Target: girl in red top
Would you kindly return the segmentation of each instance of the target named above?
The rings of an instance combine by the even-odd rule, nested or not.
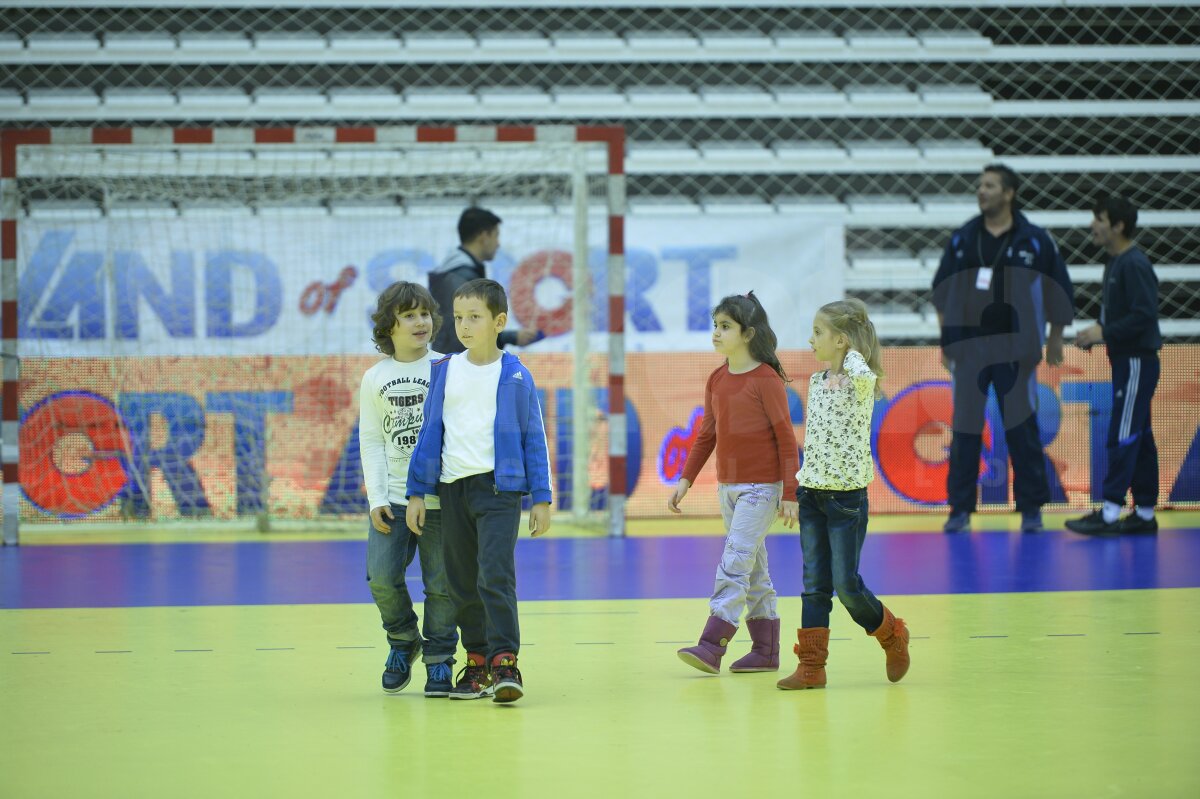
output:
[[[776,355],[777,338],[769,325],[766,312],[752,292],[745,296],[726,296],[713,311],[713,346],[727,361],[712,373],[706,385],[703,422],[668,508],[672,513],[680,513],[679,505],[715,447],[719,495],[727,536],[710,603],[710,616],[697,645],[677,651],[684,663],[715,675],[744,610],[752,643],[751,652],[729,666],[732,672],[778,671],[780,623],[776,611],[776,594],[768,572],[765,535],[778,512],[788,528],[797,522],[798,503],[786,498],[795,497],[798,453],[784,385],[789,380]]]

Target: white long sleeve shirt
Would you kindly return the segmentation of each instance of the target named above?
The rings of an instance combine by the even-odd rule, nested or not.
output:
[[[423,421],[424,403],[429,390],[431,362],[443,356],[431,351],[424,358],[406,364],[389,357],[382,360],[367,370],[362,379],[359,398],[360,410],[359,436],[360,452],[370,509],[393,504],[407,505],[406,483],[409,464]],[[436,495],[427,495],[426,506],[432,509],[441,508]]]
[[[829,370],[812,374],[808,399],[803,463],[796,477],[800,486],[821,490],[852,490],[867,487],[874,475],[871,447],[871,425],[877,377],[857,350],[849,350],[843,362],[844,373],[836,376]]]

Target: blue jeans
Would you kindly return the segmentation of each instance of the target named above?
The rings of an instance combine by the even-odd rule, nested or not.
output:
[[[803,561],[802,627],[828,627],[834,591],[855,622],[870,634],[883,623],[883,606],[866,586],[858,572],[859,561],[868,522],[868,502],[866,489],[846,491],[829,491],[800,487],[797,492]]]
[[[414,646],[421,641],[426,663],[433,664],[452,660],[458,642],[453,605],[449,596],[443,550],[440,510],[427,510],[424,535],[414,536],[405,523],[406,506],[393,503],[391,509],[394,517],[390,522],[391,534],[382,534],[370,526],[367,551],[367,574],[369,587],[378,608],[389,642],[409,642]],[[419,552],[424,589],[424,621],[419,634],[418,620],[405,579],[405,571]]]

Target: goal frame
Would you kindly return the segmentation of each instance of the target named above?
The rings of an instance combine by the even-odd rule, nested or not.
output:
[[[624,332],[625,300],[625,129],[618,125],[414,125],[402,126],[179,127],[61,127],[0,130],[0,355],[3,361],[0,409],[3,485],[0,507],[3,511],[2,541],[5,546],[19,544],[21,483],[19,478],[20,374],[21,347],[18,332],[18,238],[20,212],[17,188],[18,147],[45,145],[227,145],[318,144],[324,146],[462,143],[523,144],[578,142],[605,144],[607,176],[607,225],[608,399],[606,412],[609,428],[608,477],[608,535],[618,537],[625,535],[626,474],[625,359]]]

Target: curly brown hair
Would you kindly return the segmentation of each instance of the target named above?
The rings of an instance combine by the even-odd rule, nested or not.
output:
[[[390,356],[396,353],[391,337],[391,332],[400,313],[415,309],[421,309],[430,311],[433,323],[430,339],[435,336],[442,323],[442,318],[438,311],[438,305],[430,293],[424,286],[406,281],[398,281],[385,289],[379,296],[376,309],[371,318],[373,325],[373,341],[380,352]]]

